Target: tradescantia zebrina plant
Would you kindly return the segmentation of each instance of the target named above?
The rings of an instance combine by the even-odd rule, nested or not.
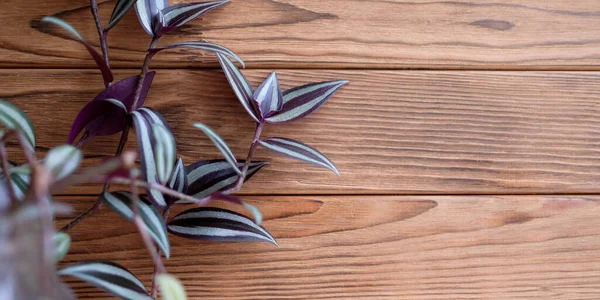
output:
[[[162,259],[171,257],[170,234],[194,240],[233,242],[267,242],[278,245],[272,235],[260,225],[262,218],[260,211],[233,194],[249,179],[270,163],[252,160],[255,150],[259,147],[339,173],[334,164],[323,154],[308,145],[289,138],[277,137],[261,138],[263,127],[291,122],[305,117],[322,106],[347,81],[339,80],[308,84],[282,91],[276,73],[271,74],[255,89],[230,59],[243,63],[237,55],[225,47],[205,41],[192,41],[159,46],[160,38],[228,1],[188,3],[169,6],[167,0],[118,0],[105,27],[100,20],[96,0],[90,0],[91,10],[98,30],[100,46],[99,52],[67,22],[55,17],[42,18],[43,25],[60,27],[86,48],[98,66],[105,88],[84,107],[75,118],[68,139],[68,144],[51,149],[43,160],[37,159],[34,127],[25,114],[10,102],[0,100],[0,124],[4,129],[0,134],[0,242],[3,246],[0,253],[0,266],[5,272],[0,274],[0,299],[74,299],[75,295],[61,282],[60,276],[72,276],[88,282],[118,297],[126,299],[156,299],[159,288],[163,299],[187,299],[181,282],[167,273]],[[168,123],[158,111],[144,105],[156,73],[149,70],[152,58],[160,52],[177,48],[191,48],[215,54],[235,95],[256,125],[256,130],[245,159],[237,159],[220,135],[201,122],[192,125],[206,135],[222,153],[223,158],[186,163],[177,154],[176,143]],[[153,262],[154,270],[150,291],[135,275],[122,266],[109,261],[83,261],[57,268],[57,264],[68,252],[70,241],[68,231],[101,208],[104,203],[136,226]],[[117,81],[111,69],[106,35],[134,6],[143,29],[151,36],[140,74]],[[57,232],[53,226],[54,215],[68,213],[70,207],[52,200],[52,194],[81,183],[103,183],[97,202]],[[119,133],[121,137],[113,158],[91,168],[81,169],[82,148],[96,136],[114,135]],[[17,139],[26,159],[20,164],[9,161],[5,146],[9,139]],[[252,214],[252,218],[238,212],[207,206],[214,201],[224,201],[240,205]],[[124,151],[130,129],[134,129],[138,147],[137,153]],[[169,219],[169,212],[173,206],[184,204],[195,206]],[[135,162],[139,156],[139,167]]]

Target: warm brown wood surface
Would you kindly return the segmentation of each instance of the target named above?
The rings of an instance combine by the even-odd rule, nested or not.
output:
[[[279,241],[281,248],[266,244],[219,244],[203,243],[172,237],[172,258],[165,263],[170,272],[183,279],[192,299],[597,299],[600,292],[600,197],[596,196],[446,196],[395,197],[391,196],[355,196],[247,197],[250,202],[260,207],[266,219],[264,224]],[[107,207],[72,231],[74,243],[66,263],[92,258],[111,259],[125,265],[147,282],[151,271],[151,263],[132,224],[128,224]],[[107,295],[87,285],[71,279],[74,289],[84,298],[103,298]],[[88,197],[61,197],[80,211],[95,200]]]
[[[470,0],[446,1],[424,0],[234,0],[164,39],[160,44],[205,39],[231,48],[243,58],[250,70],[243,71],[255,86],[275,67],[285,88],[319,80],[342,79],[351,80],[323,108],[306,119],[289,125],[267,127],[265,136],[282,136],[301,140],[321,150],[337,164],[342,176],[258,150],[258,158],[273,161],[241,190],[244,198],[259,207],[265,216],[264,226],[277,238],[281,248],[259,243],[234,244],[200,243],[171,236],[173,251],[166,268],[184,282],[191,299],[600,299],[600,69],[600,0]],[[50,148],[65,142],[71,122],[81,107],[103,89],[101,78],[84,49],[55,28],[40,27],[39,18],[55,14],[71,23],[94,44],[98,44],[88,0],[8,0],[0,2],[0,96],[25,109],[36,125],[40,157]],[[190,125],[195,122],[207,123],[223,136],[238,157],[245,156],[254,126],[237,101],[211,55],[182,49],[157,55],[151,67],[159,71],[146,104],[163,112],[175,131],[179,153],[188,162],[220,156],[204,135]],[[65,263],[91,259],[111,259],[128,267],[148,284],[152,264],[133,227],[106,207],[72,230],[73,246]],[[138,74],[148,40],[132,11],[109,35],[111,62],[117,78]],[[77,213],[89,207],[102,187],[89,185],[70,189],[55,199],[73,204]],[[100,137],[84,147],[87,166],[114,152],[118,137]],[[108,295],[71,277],[68,281],[82,299],[107,299]],[[99,0],[105,23],[116,1]],[[19,159],[13,143],[10,148],[11,158]],[[131,136],[130,148],[135,150],[135,139]],[[59,218],[58,227],[69,219]]]
[[[209,14],[200,22],[194,22],[164,42],[206,39],[229,47],[238,53],[251,67],[302,68],[375,68],[550,69],[600,69],[600,3],[596,0],[486,0],[472,1],[389,0],[385,1],[333,0],[232,0],[229,4]],[[89,9],[89,0],[4,0],[0,5],[0,21],[3,25],[0,41],[0,66],[52,66],[91,67],[93,63],[80,45],[56,35],[58,31],[40,32],[39,19],[46,15],[56,15],[69,21],[86,37],[96,43],[97,37]],[[140,27],[133,11],[110,34],[111,56],[115,67],[139,67],[143,59],[142,53],[149,43],[149,38]],[[155,66],[170,67],[190,66],[205,67],[204,62],[214,60],[195,51],[162,54],[155,60]],[[99,1],[104,23],[108,19],[115,1]]]
[[[374,71],[280,70],[280,79],[286,87],[303,84],[311,81],[344,78],[351,82],[320,110],[306,119],[289,125],[268,125],[264,136],[280,136],[294,138],[317,147],[336,163],[342,175],[339,179],[331,172],[281,157],[261,149],[257,157],[272,160],[274,164],[258,174],[246,188],[244,193],[289,194],[385,194],[544,193],[598,193],[600,177],[600,94],[596,91],[600,83],[600,75],[592,72],[492,72]],[[215,128],[225,139],[239,157],[244,157],[254,129],[253,123],[229,90],[223,73],[214,71],[160,70],[146,104],[161,111],[172,124],[180,153],[188,164],[196,160],[220,157],[216,149],[202,133],[191,126],[194,122],[203,122]],[[30,113],[37,128],[38,144],[43,150],[65,142],[70,125],[78,110],[102,88],[100,76],[94,71],[66,70],[11,71],[0,71],[0,97],[9,99]],[[87,156],[113,155],[118,136],[96,140],[84,148]],[[255,85],[267,75],[266,71],[246,71]],[[76,189],[72,193],[96,193],[98,187]],[[133,72],[117,72],[122,77]]]

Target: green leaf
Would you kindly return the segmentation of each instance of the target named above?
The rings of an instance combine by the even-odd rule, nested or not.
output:
[[[55,233],[53,238],[55,245],[54,261],[57,262],[61,261],[64,258],[68,252],[71,243],[71,239],[69,235],[65,233],[61,232]]]
[[[35,134],[33,126],[30,120],[24,112],[14,105],[10,103],[0,99],[0,123],[8,128],[17,130],[23,134],[28,142],[31,151],[35,151]]]
[[[54,148],[50,150],[44,160],[44,164],[54,175],[57,181],[69,175],[75,171],[78,167],[82,159],[82,155],[81,151],[73,146],[69,145],[63,145]]]
[[[176,158],[176,146],[174,138],[171,132],[162,125],[158,123],[154,123],[152,126],[152,132],[156,142],[154,146],[154,156],[157,175],[160,182],[163,183],[167,182],[172,172]]]
[[[185,290],[183,286],[179,280],[172,276],[168,274],[160,274],[156,276],[156,280],[160,289],[162,300],[186,300],[187,298]]]

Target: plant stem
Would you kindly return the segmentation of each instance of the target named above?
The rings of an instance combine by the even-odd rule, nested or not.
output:
[[[100,209],[103,203],[102,199],[100,196],[93,205],[73,220],[61,228],[61,232],[66,232],[91,215]],[[124,129],[122,132],[119,144],[116,151],[115,156],[119,156],[122,152],[127,141],[130,125],[129,121],[127,121]],[[111,182],[107,182],[103,188],[102,193],[108,191]]]
[[[131,108],[128,109],[135,110],[137,107],[137,103],[139,102],[140,98],[141,92],[146,75],[148,71],[151,60],[154,55],[149,50],[146,54],[142,68],[141,74],[140,74],[138,83],[134,96],[134,100]],[[150,45],[149,48],[150,49],[154,48],[158,43],[160,39],[160,37],[158,36],[154,36]]]
[[[13,184],[10,170],[8,160],[8,155],[6,149],[5,144],[2,140],[0,143],[0,152],[1,166],[4,171],[4,174],[6,178],[6,183],[8,187],[9,195],[12,204],[16,203],[17,200]]]
[[[103,56],[106,64],[106,66],[110,68],[107,41],[106,36],[102,26],[101,21],[99,16],[97,0],[90,0],[90,5],[92,14],[94,18],[97,30],[99,35],[99,39]],[[110,82],[105,82],[105,86],[108,87],[113,83]]]
[[[151,297],[155,299],[156,299],[157,295],[158,287],[156,280],[156,277],[159,273],[159,269],[155,266],[153,271],[152,282]],[[163,212],[162,216],[166,224],[166,221],[170,212],[171,208],[170,204]],[[160,258],[161,254],[161,251],[159,247],[156,247],[157,254]]]
[[[264,123],[260,122],[262,123],[258,123],[255,132],[252,143],[251,143],[248,154],[242,169],[242,175],[239,175],[237,179],[232,188],[231,188],[224,192],[224,194],[228,194],[236,192],[240,190],[243,184],[253,156],[257,146],[258,146],[258,142],[264,126]]]
[[[192,196],[187,195],[171,189],[162,185],[155,183],[150,183],[143,181],[135,180],[120,178],[115,178],[112,182],[120,184],[134,185],[137,187],[148,189],[153,189],[158,191],[164,194],[172,196],[178,198],[182,200],[186,200],[198,205],[204,205],[212,200],[210,196],[203,198],[196,198]]]
[[[160,256],[158,251],[157,253],[155,246],[152,241],[145,228],[147,228],[142,219],[139,212],[139,205],[140,199],[138,193],[138,188],[134,183],[136,182],[132,177],[131,182],[131,190],[133,202],[132,208],[134,216],[134,222],[150,255],[152,258],[154,266],[155,274],[165,273],[165,269]]]

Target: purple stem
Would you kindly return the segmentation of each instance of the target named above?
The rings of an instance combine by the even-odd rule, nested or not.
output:
[[[160,256],[155,247],[151,239],[146,230],[146,225],[144,224],[139,212],[139,202],[141,201],[138,194],[138,187],[134,184],[135,180],[131,177],[131,190],[133,201],[132,205],[132,209],[134,214],[134,222],[151,257],[153,261],[155,271],[155,275],[165,272],[165,268]]]
[[[226,191],[222,193],[227,194],[236,192],[240,190],[243,184],[253,156],[257,146],[258,146],[258,142],[264,126],[264,123],[260,122],[262,123],[258,123],[255,132],[252,143],[251,143],[248,154],[242,169],[242,175],[238,176],[238,177],[232,188],[231,188]]]
[[[90,0],[90,5],[92,14],[94,18],[97,30],[99,35],[99,39],[103,56],[106,64],[106,66],[110,68],[107,43],[106,34],[103,29],[99,15],[98,9],[98,5],[96,0]],[[113,83],[105,81],[104,83],[107,88]]]
[[[148,71],[151,60],[154,55],[149,51],[148,51],[145,57],[137,87],[134,96],[134,100],[132,105],[133,106],[128,109],[133,110],[137,109],[137,104],[139,101],[144,80],[146,75]],[[150,49],[154,48],[158,43],[160,39],[160,37],[158,36],[154,36],[149,48]]]
[[[85,211],[70,222],[61,228],[60,232],[67,232],[79,223],[97,211],[102,207],[103,202],[100,196],[93,205]],[[130,122],[127,122],[123,131],[122,132],[119,144],[116,151],[115,156],[119,156],[123,151],[125,145],[127,141],[130,127]],[[107,182],[103,188],[102,193],[106,192],[110,187],[110,182]]]
[[[9,194],[11,201],[12,204],[16,203],[17,200],[13,184],[9,167],[8,159],[8,155],[6,149],[4,141],[0,141],[0,149],[1,165],[4,172],[6,178],[6,182],[8,186]]]
[[[159,275],[159,269],[155,266],[153,271],[152,280],[151,297],[155,299],[157,299],[158,286],[156,280],[156,276]],[[165,223],[167,219],[171,209],[171,206],[168,206],[163,212],[162,216],[165,221]],[[156,251],[158,256],[160,257],[161,255],[161,251],[159,247],[156,247]]]

